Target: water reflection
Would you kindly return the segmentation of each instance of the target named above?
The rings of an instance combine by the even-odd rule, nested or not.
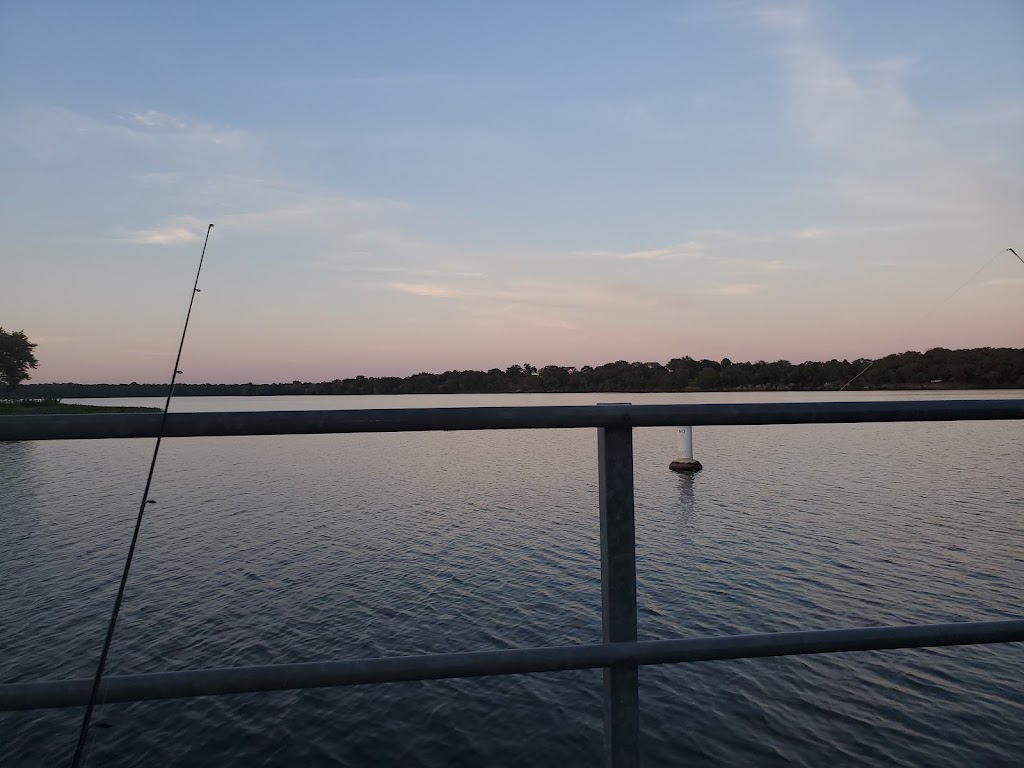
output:
[[[680,503],[680,508],[689,515],[692,515],[696,504],[696,493],[695,489],[696,481],[695,473],[685,472],[677,473],[677,490]]]
[[[26,441],[12,441],[10,442],[0,442],[0,487],[7,491],[11,491],[18,487],[15,482],[19,484],[24,481],[30,458],[30,452],[37,444]]]
[[[33,455],[38,448],[37,443],[25,442],[0,442],[0,509],[3,515],[3,523],[14,536],[27,535],[37,526],[39,517],[37,501],[38,485],[32,476]]]

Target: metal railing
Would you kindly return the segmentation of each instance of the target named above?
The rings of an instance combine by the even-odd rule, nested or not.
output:
[[[695,425],[745,425],[1024,419],[1024,399],[995,400],[854,402],[697,405],[618,405],[203,413],[170,414],[165,433],[168,437],[506,429],[597,428],[598,440],[603,643],[597,644],[182,671],[106,677],[101,688],[101,700],[109,703],[420,680],[604,668],[605,763],[616,768],[639,764],[638,667],[643,665],[761,657],[1024,641],[1024,618],[998,621],[842,629],[648,641],[637,641],[637,620],[632,428],[637,427]],[[0,440],[94,439],[156,436],[159,414],[100,414],[96,415],[0,416]],[[0,684],[0,711],[80,706],[88,700],[91,679]]]

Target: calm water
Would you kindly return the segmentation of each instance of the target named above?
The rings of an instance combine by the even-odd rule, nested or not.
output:
[[[596,440],[594,430],[174,439],[165,444],[109,667],[114,674],[235,665],[594,642],[600,639]],[[670,473],[674,429],[635,431],[640,639],[848,626],[1009,618],[1024,614],[1024,423],[989,423],[697,428],[694,447],[706,470],[692,478]],[[650,667],[641,670],[642,737],[646,765],[805,765],[1012,766],[1024,762],[1024,644],[970,648],[879,652]],[[448,766],[599,765],[601,758],[601,672],[589,671],[103,706],[88,754],[90,766]],[[128,541],[152,444],[151,440],[0,444],[0,680],[5,682],[91,675]],[[851,399],[803,394],[788,395],[577,395],[356,398],[182,398],[176,410],[239,410],[507,404]],[[80,709],[0,715],[0,765],[49,766],[65,762],[73,749]],[[962,393],[890,393],[877,399],[975,396]]]

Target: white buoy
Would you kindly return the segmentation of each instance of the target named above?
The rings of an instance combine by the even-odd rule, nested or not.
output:
[[[674,471],[683,472],[693,472],[701,470],[702,466],[700,462],[695,460],[693,456],[692,426],[682,426],[678,428],[678,457],[670,463],[669,468]]]

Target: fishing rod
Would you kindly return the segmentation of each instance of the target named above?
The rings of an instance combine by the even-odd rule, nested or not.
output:
[[[106,634],[93,680],[89,699],[83,717],[77,743],[71,764],[72,768],[80,768],[88,735],[92,716],[97,700],[107,659],[111,645],[142,523],[147,504],[156,503],[148,497],[164,433],[177,376],[183,372],[178,370],[195,296],[199,292],[198,283],[211,230],[215,224],[210,223],[207,230],[193,288],[162,414],[155,444],[132,536],[111,615],[107,627]]]
[[[925,319],[940,306],[955,295],[963,288],[972,281],[998,257],[1000,253],[996,253],[993,257],[975,272],[952,292],[929,309],[919,318],[912,325],[916,325]],[[869,362],[868,365],[855,375],[838,390],[843,391],[864,374],[877,362],[877,359]],[[1012,248],[1006,248],[1005,250],[1010,252],[1024,264],[1024,259]]]

